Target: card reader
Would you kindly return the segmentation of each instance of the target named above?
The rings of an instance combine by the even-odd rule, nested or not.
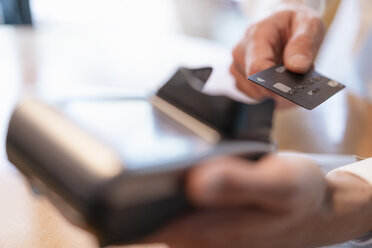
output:
[[[66,101],[62,104],[51,104],[32,98],[22,100],[15,109],[9,124],[6,147],[9,160],[27,177],[33,187],[47,196],[71,222],[89,229],[96,235],[101,245],[106,245],[133,242],[150,233],[173,218],[191,209],[185,196],[183,186],[184,178],[188,170],[202,160],[215,155],[234,155],[243,156],[249,159],[255,159],[274,150],[274,146],[270,140],[271,123],[274,105],[273,100],[266,100],[260,103],[251,105],[237,102],[224,96],[209,96],[201,91],[211,72],[211,68],[190,69],[180,68],[156,94],[148,99],[120,99],[116,98],[103,100],[86,99]]]

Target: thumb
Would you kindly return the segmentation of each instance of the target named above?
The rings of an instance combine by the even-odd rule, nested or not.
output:
[[[313,63],[322,41],[324,36],[325,30],[323,22],[320,18],[316,17],[310,17],[312,18],[304,17],[299,18],[295,18],[291,37],[289,39],[284,51],[284,63],[285,67],[292,71],[296,73],[304,73],[309,70]]]
[[[318,174],[318,167],[311,162],[301,159],[269,156],[262,159],[258,162],[251,162],[235,157],[229,157],[213,159],[205,162],[191,171],[187,181],[187,192],[189,198],[196,206],[209,208],[255,206],[259,206],[277,211],[288,211],[300,205],[299,200],[303,200],[301,193],[312,191],[307,185],[315,183],[317,186],[322,184],[316,182],[325,177]],[[318,195],[320,190],[315,190]]]

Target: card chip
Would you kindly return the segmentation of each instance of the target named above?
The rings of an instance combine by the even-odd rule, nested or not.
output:
[[[279,82],[275,84],[272,86],[286,93],[290,92],[292,89],[286,85]]]

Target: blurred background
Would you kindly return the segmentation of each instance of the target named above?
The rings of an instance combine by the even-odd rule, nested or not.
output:
[[[209,90],[233,95],[237,98],[245,99],[235,88],[234,81],[228,71],[231,60],[231,50],[243,35],[246,28],[255,18],[258,4],[270,4],[273,0],[66,0],[0,0],[2,25],[0,25],[0,104],[5,109],[0,112],[0,129],[5,133],[10,112],[18,97],[25,91],[30,91],[52,100],[95,95],[130,95],[153,91],[167,80],[179,65],[194,67],[210,65],[215,69],[207,86]],[[372,72],[369,61],[372,56],[372,0],[342,0],[336,16],[328,31],[315,66],[318,71],[346,85],[348,90],[372,100]],[[342,120],[341,109],[335,109],[330,115]],[[0,143],[0,150],[3,155],[4,149],[5,141]]]
[[[30,0],[29,4],[31,11],[33,24],[37,27],[53,26],[76,27],[84,27],[89,26],[110,28],[115,29],[120,27],[125,28],[129,25],[139,29],[144,27],[143,31],[150,32],[155,30],[147,30],[156,27],[156,31],[159,35],[164,32],[181,32],[190,35],[214,39],[231,42],[238,38],[237,33],[244,28],[247,22],[247,18],[241,10],[241,4],[239,0],[191,0],[187,1],[183,0],[155,0],[157,1],[145,0],[132,1],[126,0],[81,0],[77,1],[69,0],[64,1],[54,0]],[[18,5],[27,5],[28,0],[2,0],[5,2],[18,2]],[[14,18],[8,23],[17,22],[17,18]]]
[[[5,131],[10,112],[18,97],[25,91],[31,91],[49,99],[59,99],[69,97],[80,97],[86,95],[110,95],[140,94],[153,91],[167,80],[176,68],[181,65],[193,67],[210,65],[216,68],[207,86],[211,91],[227,93],[243,100],[244,96],[235,89],[234,80],[227,70],[231,62],[231,50],[243,35],[246,28],[255,19],[258,4],[269,4],[272,0],[103,0],[0,0],[2,10],[0,30],[0,106],[8,106],[8,111],[0,111],[1,129]],[[328,31],[315,65],[318,71],[346,85],[348,90],[366,98],[372,99],[372,72],[369,61],[372,55],[372,0],[342,0],[336,16]],[[342,120],[341,109],[335,109],[331,114]],[[4,151],[2,141],[0,151]],[[19,26],[15,24],[27,24]]]
[[[3,12],[3,23],[32,23],[36,29],[65,29],[78,31],[90,29],[103,36],[118,36],[122,37],[138,35],[143,39],[151,40],[157,37],[166,37],[173,34],[179,34],[211,40],[231,48],[242,36],[245,29],[253,19],[252,15],[260,2],[269,2],[273,0],[155,0],[63,0],[1,0]],[[317,62],[318,70],[350,86],[352,90],[364,94],[372,91],[370,83],[366,83],[372,77],[365,68],[371,51],[366,40],[370,40],[372,16],[368,14],[372,9],[372,3],[368,0],[343,0],[334,22],[329,31]],[[21,17],[17,16],[17,9],[20,9]],[[32,15],[27,14],[29,7]]]

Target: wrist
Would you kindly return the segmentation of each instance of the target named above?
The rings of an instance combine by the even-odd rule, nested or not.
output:
[[[316,11],[319,15],[323,15],[325,11],[326,5],[326,4],[325,0],[277,0],[280,2],[286,4],[300,4],[305,6],[310,7]]]
[[[370,158],[341,167],[340,167],[328,173],[327,178],[334,185],[339,189],[342,187],[344,192],[350,192],[353,196],[347,194],[344,196],[345,200],[349,200],[348,204],[354,204],[354,208],[358,211],[357,216],[363,216],[361,221],[355,221],[365,231],[359,235],[357,239],[353,241],[356,244],[364,245],[368,244],[372,244],[372,232],[371,234],[372,226],[372,203],[372,158]]]
[[[358,176],[348,172],[342,171],[331,171],[327,176],[327,180],[329,187],[328,205],[327,207],[330,211],[330,215],[326,218],[333,223],[343,223],[343,225],[334,226],[335,230],[333,231],[340,233],[341,236],[347,239],[352,239],[359,237],[368,232],[372,229],[372,186],[366,181]]]
[[[249,1],[250,3],[246,9],[249,16],[255,21],[263,19],[276,12],[287,10],[310,9],[319,16],[323,18],[326,8],[326,0],[270,0],[262,1],[256,0],[254,1]]]
[[[276,3],[271,6],[271,8],[273,13],[287,10],[296,12],[300,12],[308,14],[312,16],[316,16],[320,18],[321,19],[323,19],[325,7],[325,4],[324,0],[313,0],[315,1],[307,0],[274,0]]]

